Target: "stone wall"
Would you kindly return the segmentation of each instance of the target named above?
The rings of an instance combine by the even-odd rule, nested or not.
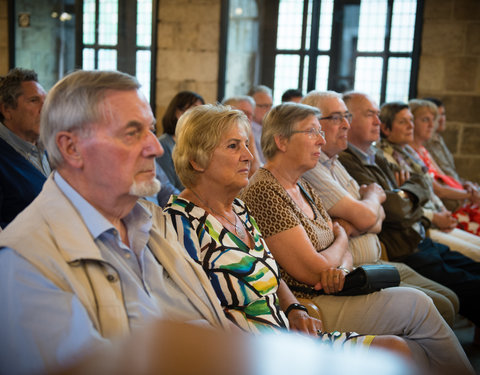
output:
[[[418,97],[433,96],[441,98],[445,105],[447,113],[447,129],[444,134],[445,141],[454,155],[458,172],[462,176],[480,183],[480,0],[425,0],[425,6],[422,45],[418,86]]]
[[[170,100],[179,90],[191,90],[203,96],[206,102],[215,102],[217,98],[217,92],[219,57],[220,18],[221,0],[160,0],[158,14],[156,97],[156,116],[158,120],[158,127],[161,131],[161,118]]]
[[[9,64],[8,41],[8,17],[7,0],[0,0],[0,75],[4,75],[8,72],[9,68]]]

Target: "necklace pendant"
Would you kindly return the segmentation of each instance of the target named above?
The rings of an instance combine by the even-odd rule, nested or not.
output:
[[[246,236],[245,228],[244,228],[241,226],[235,225],[235,231],[238,237],[243,240],[247,237]]]

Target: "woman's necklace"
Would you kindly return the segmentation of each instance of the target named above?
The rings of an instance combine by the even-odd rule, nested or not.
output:
[[[235,222],[230,221],[227,217],[220,213],[215,210],[206,204],[204,200],[192,189],[190,189],[194,195],[198,198],[203,205],[207,208],[215,215],[220,216],[223,218],[235,228],[235,232],[238,237],[243,241],[246,237],[246,231],[242,223],[239,226],[237,223],[238,218],[237,215],[233,209],[232,210],[234,214],[235,220]]]

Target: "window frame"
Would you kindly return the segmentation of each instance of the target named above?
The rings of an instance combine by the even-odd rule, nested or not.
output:
[[[76,69],[82,69],[83,63],[83,48],[93,48],[95,51],[95,69],[97,69],[98,63],[98,49],[113,49],[117,51],[117,70],[127,73],[133,76],[136,76],[136,51],[141,50],[149,50],[151,54],[150,81],[150,104],[153,112],[155,113],[156,94],[156,78],[157,56],[157,20],[156,16],[158,11],[159,0],[152,0],[152,38],[150,47],[136,46],[137,16],[137,1],[118,0],[118,41],[116,46],[98,44],[98,31],[99,17],[95,16],[95,43],[92,45],[83,45],[83,0],[75,0],[75,12],[77,16],[76,29],[75,65]],[[95,0],[97,12],[101,0]],[[135,32],[129,32],[129,30],[135,30]],[[121,27],[122,23],[125,27]]]
[[[344,5],[360,4],[360,0],[335,0],[333,10],[331,46],[329,51],[322,51],[318,50],[319,17],[321,9],[321,0],[312,0],[312,17],[310,39],[310,45],[307,51],[305,47],[306,31],[306,19],[308,12],[308,0],[304,0],[304,10],[301,48],[297,50],[280,50],[276,48],[279,6],[280,0],[261,2],[261,38],[263,42],[261,46],[260,71],[260,82],[274,89],[275,73],[275,60],[277,55],[300,55],[300,63],[298,88],[304,92],[308,92],[315,89],[316,82],[317,60],[318,56],[326,55],[330,56],[327,90],[339,91],[336,82],[340,65],[336,63],[339,59],[341,50],[342,30],[343,9]],[[355,71],[355,62],[357,57],[379,57],[383,58],[380,103],[385,102],[387,77],[388,59],[392,57],[408,57],[412,59],[408,97],[413,98],[417,96],[417,87],[420,57],[420,49],[423,24],[423,11],[424,5],[422,0],[417,1],[412,52],[389,52],[390,38],[390,30],[393,13],[393,0],[388,0],[387,8],[388,12],[386,25],[385,44],[383,51],[377,52],[359,52],[356,47],[352,55],[353,75]],[[306,55],[309,59],[307,87],[303,87],[303,62]]]

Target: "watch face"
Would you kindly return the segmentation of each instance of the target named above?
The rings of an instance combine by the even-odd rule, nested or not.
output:
[[[29,27],[30,25],[30,14],[28,13],[19,13],[18,17],[18,21],[19,27]]]

